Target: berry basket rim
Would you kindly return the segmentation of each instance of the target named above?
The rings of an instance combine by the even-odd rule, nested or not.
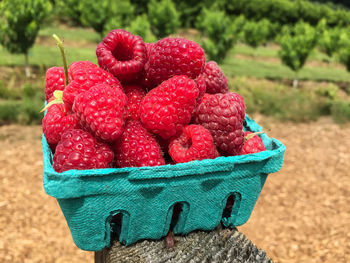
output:
[[[52,163],[52,159],[53,155],[44,135],[42,135],[42,144],[44,164],[43,177],[44,188],[47,194],[59,198],[60,194],[57,193],[57,183],[67,184],[73,184],[81,180],[89,180],[89,178],[102,177],[112,175],[123,178],[130,181],[150,181],[160,179],[164,179],[168,180],[181,177],[190,176],[196,174],[206,174],[210,173],[230,171],[234,170],[236,166],[241,164],[267,162],[271,159],[278,158],[282,155],[282,161],[263,172],[267,174],[276,172],[280,170],[283,162],[283,157],[286,147],[278,140],[274,138],[269,138],[265,133],[257,135],[261,137],[266,148],[265,151],[252,154],[223,157],[219,157],[212,159],[199,160],[184,163],[180,163],[172,165],[168,164],[160,166],[146,167],[105,168],[101,169],[79,170],[74,169],[65,171],[61,173],[56,172],[53,168]],[[245,121],[246,121],[244,129],[254,132],[262,131],[262,127],[260,126],[246,114]],[[245,175],[240,174],[233,176],[238,178]],[[173,173],[167,173],[170,169]]]

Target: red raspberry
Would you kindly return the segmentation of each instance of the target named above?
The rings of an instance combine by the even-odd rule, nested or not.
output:
[[[202,126],[198,125],[187,125],[183,130],[182,134],[178,138],[174,139],[170,142],[169,149],[169,153],[175,163],[180,163],[192,161],[197,160],[209,159],[213,159],[219,156],[218,152],[214,143],[213,138],[210,132]]]
[[[66,87],[63,94],[63,100],[67,107],[71,109],[74,102],[75,97],[79,94],[88,90],[97,84],[103,83],[115,88],[122,89],[120,82],[111,74],[100,68],[96,65],[88,61],[80,61],[78,62],[73,62],[69,68],[69,75],[70,83]]]
[[[65,78],[64,71],[63,67],[52,67],[47,70],[46,74],[45,87],[45,97],[47,102],[52,96],[54,91],[57,90],[64,90],[65,86]]]
[[[127,118],[130,119],[139,120],[140,118],[140,105],[143,98],[146,94],[145,90],[140,86],[136,85],[127,85],[123,87],[128,100],[127,103],[126,110],[127,108]]]
[[[125,108],[127,99],[124,93],[119,89],[114,89],[105,84],[97,84],[89,90],[80,94],[74,99],[73,110],[76,113],[82,127],[87,130],[92,132],[96,137],[108,142],[114,142],[122,134],[124,123],[124,119],[126,114],[126,110]]]
[[[197,84],[199,91],[199,96],[197,98],[196,103],[197,105],[201,103],[202,100],[204,95],[206,92],[206,84],[205,80],[203,76],[203,74],[202,74],[198,76],[195,80]]]
[[[203,73],[197,78],[197,79],[201,77],[205,80],[206,86],[206,93],[212,94],[219,93],[227,93],[228,91],[228,83],[226,78],[220,67],[218,66],[216,62],[212,61],[210,61],[205,65]]]
[[[85,131],[78,129],[72,129],[63,133],[61,139],[56,148],[55,153],[53,157],[53,167],[56,172],[62,172],[67,170],[74,169],[82,170],[89,169],[108,168],[112,167],[112,162],[114,158],[114,153],[107,144],[98,142],[91,134]]]
[[[46,114],[43,119],[42,122],[43,134],[44,132],[47,142],[54,148],[60,140],[63,133],[68,130],[73,129],[79,128],[79,125],[75,115],[69,112],[67,107],[63,104],[52,104],[47,110]]]
[[[159,85],[157,88],[151,90],[143,99],[141,105],[140,113],[141,120],[145,127],[154,133],[160,135],[163,139],[167,139],[173,136],[179,135],[185,125],[189,124],[195,106],[195,102],[199,93],[198,88],[194,80],[182,75],[183,76],[175,76]]]
[[[241,155],[249,154],[264,151],[266,150],[265,146],[263,143],[262,138],[257,135],[255,135],[255,136],[245,141],[241,151],[240,154]],[[248,134],[252,134],[252,132],[248,132],[250,131],[244,133],[245,138]]]
[[[145,66],[146,78],[146,82],[150,83],[151,87],[155,87],[164,81],[176,75],[185,75],[193,79],[195,79],[203,70],[205,63],[205,55],[203,49],[196,42],[181,38],[164,38],[153,44],[150,50],[148,61]]]
[[[244,141],[243,126],[243,122],[245,114],[245,108],[243,98],[241,95],[232,92],[224,94],[219,93],[217,94],[205,94],[205,95],[201,103],[197,108],[194,114],[193,119],[194,123],[202,125],[210,131],[214,139],[214,141],[219,151],[223,155],[237,155],[241,149]]]
[[[107,35],[97,47],[96,52],[98,63],[101,67],[110,72],[120,80],[123,81],[130,81],[140,77],[147,59],[147,53],[145,44],[141,37],[133,35],[125,30],[117,29],[109,32]]]
[[[145,129],[139,121],[133,120],[129,120],[126,124],[124,132],[114,145],[113,149],[115,153],[117,165],[119,167],[132,167],[151,166],[155,166],[164,165],[165,163],[164,158],[163,160],[161,149],[155,138]]]

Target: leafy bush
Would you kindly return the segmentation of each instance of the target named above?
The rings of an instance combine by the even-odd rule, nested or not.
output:
[[[151,27],[146,14],[145,14],[137,16],[131,23],[130,26],[126,27],[126,30],[130,32],[135,35],[141,36],[145,42],[151,43],[156,41],[156,37],[152,34],[151,29]]]
[[[225,1],[224,6],[226,12],[230,15],[236,15],[243,14],[249,19],[259,20],[266,18],[272,22],[276,22],[282,25],[294,24],[301,20],[311,24],[316,25],[323,18],[327,19],[327,24],[331,26],[337,26],[350,25],[350,12],[346,9],[338,7],[337,8],[324,4],[315,3],[305,0],[298,0],[294,1],[286,0],[232,0],[230,1]]]
[[[333,102],[331,108],[331,113],[333,118],[336,122],[341,123],[349,122],[350,120],[350,103],[349,101],[345,101],[337,100]]]
[[[258,47],[260,45],[264,44],[268,41],[269,37],[271,34],[271,28],[272,26],[268,19],[263,19],[257,22],[253,21],[248,21],[244,24],[243,29],[243,41],[250,46],[254,48]]]
[[[233,26],[229,19],[224,12],[220,11],[213,10],[203,9],[201,14],[198,18],[197,22],[196,27],[200,30],[204,37],[202,45],[206,52],[210,60],[214,60],[218,62],[218,63],[222,62],[228,52],[233,46],[235,39],[233,33],[234,31]]]
[[[281,36],[279,36],[278,40],[280,44],[281,48],[278,54],[283,63],[295,72],[297,76],[298,71],[303,67],[308,57],[315,46],[316,42],[316,30],[308,24],[303,22],[300,22],[293,27],[289,27],[287,26],[283,27]],[[297,78],[293,84],[293,86],[297,86]]]
[[[350,34],[347,32],[342,32],[344,33],[340,35],[339,44],[339,48],[338,53],[339,61],[343,64],[344,64],[348,72],[349,71],[350,73]]]
[[[43,113],[40,112],[43,107],[43,103],[45,99],[44,93],[42,92],[38,92],[32,97],[23,97],[25,98],[21,101],[20,110],[20,111],[18,115],[17,121],[22,124],[40,124],[43,117]]]
[[[28,51],[33,45],[43,20],[49,13],[52,7],[49,1],[41,0],[7,0],[0,2],[0,42],[9,52],[23,54],[25,55],[26,75],[30,75],[28,63]]]
[[[92,0],[80,0],[79,5],[81,12],[81,20],[83,25],[91,27],[102,36],[107,32],[113,29],[121,27],[125,27],[132,20],[133,16],[134,9],[129,0],[119,0],[121,1],[105,0],[98,1]]]
[[[0,81],[0,99],[7,99],[14,100],[19,99],[21,98],[21,94],[19,89],[9,88],[5,86],[3,82]]]
[[[152,32],[159,38],[167,36],[175,32],[175,31],[180,25],[179,13],[176,9],[174,3],[170,0],[151,0],[148,5],[148,16],[151,27]]]
[[[13,100],[7,100],[5,101],[0,101],[0,124],[9,123],[13,123],[17,122],[18,116],[20,112],[20,109],[21,101]]]
[[[76,25],[81,25],[81,17],[82,11],[81,13],[81,8],[80,4],[79,4],[81,0],[56,0],[56,5],[59,10],[58,11],[60,18],[64,17],[68,17],[70,20],[67,21],[72,22]]]
[[[337,86],[333,84],[329,84],[328,86],[324,87],[319,87],[316,91],[317,94],[324,97],[331,99],[329,100],[334,100],[338,97],[338,93],[339,89],[338,86]]]

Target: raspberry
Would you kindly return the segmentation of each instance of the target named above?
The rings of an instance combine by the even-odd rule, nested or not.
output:
[[[194,113],[193,119],[193,123],[202,125],[210,131],[214,139],[214,141],[219,151],[223,155],[237,155],[241,149],[244,141],[243,126],[243,122],[245,114],[245,108],[243,99],[241,95],[232,92],[224,94],[219,93],[217,94],[206,94]]]
[[[47,70],[46,74],[45,87],[45,97],[47,102],[52,96],[54,91],[57,90],[64,90],[65,86],[65,78],[64,71],[63,67],[52,67]]]
[[[70,83],[66,87],[63,94],[63,100],[67,107],[71,109],[74,102],[75,97],[79,94],[88,90],[95,85],[103,83],[115,88],[122,89],[120,82],[111,74],[100,68],[96,65],[88,61],[80,61],[78,62],[73,62],[69,68],[69,75]]]
[[[205,80],[203,76],[203,74],[202,74],[198,76],[195,80],[197,84],[199,91],[199,96],[197,98],[196,103],[197,105],[201,103],[202,100],[204,95],[206,92],[206,84]]]
[[[240,150],[240,155],[242,155],[260,152],[266,150],[265,146],[263,143],[262,138],[257,135],[255,135],[255,136],[245,141],[241,151]],[[252,134],[252,132],[245,132],[244,135],[245,137],[250,134]]]
[[[97,142],[95,138],[89,133],[80,129],[72,129],[63,133],[61,139],[56,148],[55,153],[53,157],[53,167],[56,172],[61,172],[72,169],[76,169],[80,170],[89,169],[108,168],[112,167],[112,162],[114,158],[114,153],[107,144],[103,143]]]
[[[67,130],[79,128],[78,122],[74,114],[68,112],[66,105],[62,104],[52,104],[47,110],[46,114],[43,119],[42,122],[43,133],[45,134],[46,139],[49,144],[53,146],[53,149],[57,145],[61,138],[61,135]]]
[[[228,91],[228,83],[226,78],[224,74],[216,62],[212,61],[210,61],[205,65],[203,73],[197,78],[197,79],[201,77],[205,80],[206,86],[206,93],[212,94],[219,93],[227,93]]]
[[[97,84],[89,90],[80,94],[74,99],[73,110],[77,115],[78,120],[83,128],[89,131],[97,137],[107,142],[114,142],[122,134],[126,112],[125,108],[127,99],[124,93],[119,89],[114,89],[106,84]]]
[[[127,119],[131,119],[138,120],[140,119],[140,106],[142,99],[146,94],[146,93],[142,87],[137,85],[128,85],[123,87],[128,100],[127,103],[126,110],[127,108]]]
[[[173,136],[179,135],[185,125],[189,124],[195,105],[196,97],[197,99],[199,93],[198,88],[194,80],[182,75],[183,76],[175,76],[166,81],[165,81],[156,88],[152,89],[143,99],[141,105],[140,114],[141,120],[145,127],[154,133],[160,135],[163,139],[167,139]]]
[[[115,153],[117,165],[119,167],[132,167],[151,166],[155,166],[164,165],[165,163],[164,158],[163,160],[161,149],[155,138],[145,129],[139,121],[133,120],[129,120],[126,124],[124,132],[114,145],[113,148]]]
[[[133,35],[125,30],[117,29],[109,32],[107,35],[97,47],[96,52],[98,63],[101,67],[110,72],[121,81],[130,81],[140,77],[147,59],[147,53],[145,44],[141,37]]]
[[[155,87],[164,81],[176,75],[185,75],[193,79],[195,79],[203,70],[205,63],[205,55],[203,49],[196,42],[181,38],[164,38],[153,44],[149,52],[148,62],[145,64],[146,82],[150,83],[151,87]]]
[[[177,163],[189,162],[194,160],[213,159],[219,156],[218,152],[214,143],[213,138],[210,132],[202,126],[198,125],[187,125],[183,130],[182,134],[178,138],[174,139],[170,142],[169,149],[169,153],[173,160]]]

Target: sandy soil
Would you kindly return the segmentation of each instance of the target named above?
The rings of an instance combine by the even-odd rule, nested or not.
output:
[[[303,124],[279,123],[256,115],[255,119],[267,130],[269,135],[280,139],[287,147],[284,166],[281,172],[269,176],[251,217],[247,224],[238,228],[277,262],[350,262],[350,244],[350,165],[350,126],[339,127],[329,119],[323,119],[315,123]],[[40,142],[41,128],[37,126],[27,127],[12,125],[0,127],[0,258],[0,262],[9,263],[54,262],[58,263],[69,262],[93,262],[93,253],[81,251],[74,245],[64,218],[55,199],[45,195],[42,185],[42,171],[43,167]]]

